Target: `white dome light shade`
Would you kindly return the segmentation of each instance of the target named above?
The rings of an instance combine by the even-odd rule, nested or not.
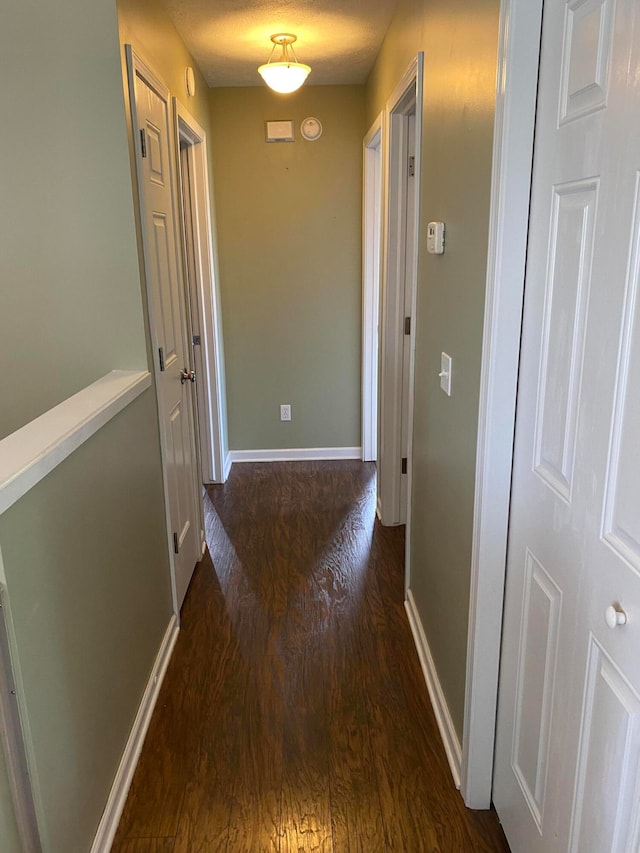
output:
[[[292,46],[297,39],[296,35],[289,33],[282,33],[271,36],[273,47],[268,62],[258,67],[258,72],[270,88],[278,93],[287,94],[295,91],[300,88],[305,81],[311,70],[309,66],[298,62]],[[281,47],[281,54],[278,61],[272,63],[271,59],[277,47]]]
[[[302,86],[311,70],[309,66],[301,63],[283,62],[276,62],[262,65],[258,69],[259,73],[270,88],[279,93],[285,94],[294,92]]]

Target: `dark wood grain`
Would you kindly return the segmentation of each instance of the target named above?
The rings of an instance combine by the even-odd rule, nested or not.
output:
[[[121,841],[116,844],[112,847],[112,853],[173,853],[174,850],[175,838],[134,838]]]
[[[470,812],[454,787],[404,609],[404,527],[382,528],[375,517],[375,466],[351,462],[235,464],[227,484],[208,488],[205,504],[208,551],[194,575],[181,615],[182,627],[140,759],[113,849],[117,853],[267,853],[377,853],[452,853],[509,851],[494,812]]]

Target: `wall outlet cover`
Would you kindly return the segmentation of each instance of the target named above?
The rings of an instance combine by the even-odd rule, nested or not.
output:
[[[280,404],[280,421],[291,421],[291,404]]]

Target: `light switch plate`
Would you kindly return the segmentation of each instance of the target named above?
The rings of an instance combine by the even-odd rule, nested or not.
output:
[[[441,354],[441,369],[439,374],[440,380],[440,388],[449,396],[451,396],[452,364],[452,359],[447,353],[443,352]]]
[[[442,221],[433,221],[428,223],[427,228],[427,252],[433,254],[444,254],[445,238],[445,223]]]

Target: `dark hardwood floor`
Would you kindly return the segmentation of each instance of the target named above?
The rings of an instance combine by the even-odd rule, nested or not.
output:
[[[207,489],[207,555],[197,568],[182,611],[182,628],[160,695],[115,840],[113,853],[198,853],[202,851],[328,853],[509,851],[495,813],[467,811],[453,784],[403,606],[404,528],[383,528],[375,518],[375,468],[356,462],[235,464],[227,484]]]

